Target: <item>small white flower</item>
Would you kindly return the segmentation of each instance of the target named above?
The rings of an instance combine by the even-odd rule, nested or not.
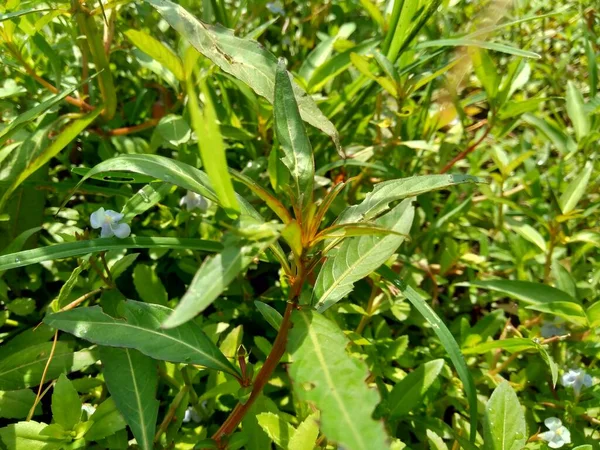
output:
[[[267,9],[271,12],[275,14],[281,15],[285,15],[285,11],[281,2],[280,1],[276,1],[274,2],[270,2],[266,4]]]
[[[130,226],[127,223],[118,223],[124,216],[121,214],[111,210],[105,210],[101,207],[90,215],[90,222],[93,229],[101,228],[101,237],[103,238],[115,236],[119,238],[125,238],[129,236],[131,232]]]
[[[572,387],[577,396],[581,391],[582,387],[589,387],[592,385],[593,381],[591,376],[585,373],[583,369],[572,369],[562,375],[562,384],[566,387]]]
[[[195,209],[199,209],[202,213],[209,207],[208,200],[201,195],[194,192],[188,190],[186,195],[180,199],[180,206],[186,206],[189,212]]]
[[[96,407],[93,405],[88,403],[84,403],[83,405],[82,403],[82,411],[84,411],[87,415],[88,418],[92,416],[95,412],[96,411]]]
[[[183,423],[188,423],[192,421],[196,423],[200,423],[201,422],[201,418],[193,407],[188,407],[185,412],[184,414]]]
[[[563,445],[571,443],[571,439],[569,430],[563,426],[561,420],[555,417],[552,417],[545,419],[544,423],[549,430],[538,435],[543,440],[547,442],[550,448],[561,448]]]

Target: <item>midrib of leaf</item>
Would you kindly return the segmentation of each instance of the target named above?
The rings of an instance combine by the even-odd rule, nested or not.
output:
[[[352,420],[344,406],[342,399],[340,397],[332,378],[320,348],[318,339],[314,334],[314,330],[310,326],[310,322],[304,314],[301,314],[302,320],[304,320],[307,326],[307,331],[313,345],[314,350],[321,367],[322,371],[325,376],[328,385],[335,398],[336,402],[341,410],[346,422],[349,426],[348,427],[358,442],[360,442],[362,448],[366,448],[362,439],[362,435],[353,426],[354,424]]]
[[[136,398],[136,402],[138,406],[137,410],[139,415],[140,424],[143,432],[143,441],[144,439],[143,448],[146,449],[151,449],[152,447],[147,439],[146,426],[143,413],[142,402],[140,396],[136,378],[133,365],[130,356],[129,349],[125,347],[125,353],[126,353],[131,375],[134,389],[134,393]]]
[[[378,242],[369,250],[362,256],[361,256],[356,260],[354,265],[348,263],[348,256],[350,252],[346,253],[346,264],[348,267],[332,284],[330,288],[325,291],[323,295],[320,296],[319,303],[323,299],[328,297],[341,283],[354,269],[358,265],[368,256],[376,249],[378,248],[381,243],[385,238],[383,238]]]
[[[168,335],[145,328],[138,326],[132,325],[125,323],[114,323],[98,322],[87,320],[85,322],[89,324],[97,325],[120,326],[144,331],[153,334],[155,334],[162,337],[180,344],[193,350],[197,353],[216,363],[220,367],[224,367],[223,371],[228,373],[232,373],[230,368],[223,365],[220,361],[209,355],[205,353],[199,349],[185,342]],[[144,353],[141,349],[138,350]]]
[[[294,176],[297,192],[299,200],[302,194],[302,190],[300,184],[300,176],[298,160],[296,152],[296,148],[295,144],[292,139],[291,128],[290,129],[291,121],[287,120],[286,123],[287,133],[292,146],[292,155],[294,162],[294,172],[295,172]]]

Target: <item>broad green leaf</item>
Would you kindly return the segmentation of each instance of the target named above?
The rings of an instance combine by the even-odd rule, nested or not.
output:
[[[273,442],[280,447],[284,449],[288,449],[290,439],[296,431],[292,425],[291,425],[280,415],[269,412],[265,412],[259,414],[256,416],[258,423]]]
[[[512,280],[499,279],[495,280],[472,281],[464,284],[503,293],[527,304],[535,305],[545,303],[562,302],[566,301],[575,302],[575,300],[568,294],[560,290],[541,283],[517,280]]]
[[[164,329],[159,327],[173,311],[163,306],[133,301],[127,301],[122,304],[124,319],[114,318],[104,313],[99,306],[79,308],[46,316],[44,322],[50,326],[73,334],[78,337],[97,344],[118,347],[133,348],[155,359],[201,365],[237,376],[237,370],[223,355],[197,324],[192,322],[173,329]]]
[[[466,175],[450,174],[452,175],[438,175],[418,176],[407,178],[387,181],[376,184],[374,188],[359,205],[351,206],[345,209],[336,220],[336,224],[364,221],[369,221],[388,209],[388,205],[392,202],[409,197],[417,196],[424,193],[447,188],[454,185],[465,183],[485,183],[484,179]]]
[[[528,241],[532,243],[538,247],[541,251],[545,253],[547,249],[546,242],[542,235],[534,228],[530,225],[514,220],[507,219],[506,221],[509,226],[518,234]]]
[[[133,279],[134,285],[141,299],[146,302],[155,304],[166,305],[168,298],[168,293],[156,272],[154,267],[144,264],[137,264],[133,271]]]
[[[154,182],[148,184],[141,189],[134,195],[128,199],[121,212],[124,216],[121,222],[130,222],[134,217],[143,213],[161,201],[164,196],[174,189],[172,184],[163,182]]]
[[[23,16],[29,14],[37,12],[46,12],[51,10],[51,8],[31,8],[27,9],[0,14],[0,22]]]
[[[7,126],[0,130],[0,147],[10,138],[9,137],[38,116],[56,105],[73,92],[76,88],[71,88],[53,96],[37,105],[19,116],[10,122]]]
[[[501,349],[511,353],[529,350],[535,350],[539,347],[533,339],[523,338],[510,338],[508,339],[494,340],[479,344],[473,347],[463,349],[463,354],[483,354],[497,349]]]
[[[51,352],[52,342],[47,342],[27,347],[3,358],[0,362],[0,390],[14,390],[37,386],[40,382]],[[48,368],[45,379],[50,380],[55,379],[62,373],[68,373],[80,370],[95,363],[98,359],[96,354],[89,350],[82,350],[74,353],[71,346],[58,340],[55,351]]]
[[[157,363],[151,358],[135,350],[127,348],[115,348],[101,346],[100,351],[100,356],[103,366],[103,374],[109,391],[113,400],[129,426],[140,448],[144,450],[152,450],[158,412],[159,402],[156,398],[156,394],[158,383],[158,372]]]
[[[86,441],[97,441],[112,435],[118,431],[124,429],[127,425],[127,424],[123,416],[119,411],[113,398],[109,397],[97,407],[95,412],[91,416],[89,420],[94,423],[85,435]]]
[[[586,164],[586,165],[580,174],[571,181],[559,200],[560,207],[563,214],[567,214],[573,210],[584,194],[591,176],[592,174],[592,164]]]
[[[143,31],[132,29],[130,29],[124,32],[125,36],[130,40],[142,51],[153,58],[173,73],[178,80],[183,81],[185,78],[182,61],[171,49],[161,42]]]
[[[192,131],[187,121],[181,116],[173,114],[169,114],[160,119],[160,120],[155,129],[155,130],[166,142],[175,147],[186,143],[192,138]]]
[[[83,131],[89,125],[97,118],[101,111],[98,107],[96,110],[85,116],[79,119],[76,119],[63,129],[56,138],[52,141],[50,145],[30,160],[24,170],[13,180],[11,184],[6,190],[0,200],[0,211],[3,209],[10,196],[19,185],[40,168],[47,163],[61,151]]]
[[[309,311],[294,311],[292,315],[293,326],[290,331],[287,347],[292,359],[289,372],[293,382],[294,390],[300,399],[313,403],[320,411],[321,430],[328,439],[349,450],[373,450],[388,449],[387,439],[382,422],[373,420],[371,416],[379,400],[379,394],[364,383],[368,373],[365,363],[352,358],[346,351],[349,341],[336,324],[318,313]]]
[[[526,307],[529,309],[557,316],[562,318],[569,322],[573,323],[579,326],[588,326],[588,319],[585,311],[582,306],[575,302],[563,301],[556,302],[552,302],[530,305]]]
[[[437,47],[444,47],[449,46],[454,47],[458,46],[475,47],[527,58],[539,59],[542,57],[538,54],[533,52],[523,50],[515,47],[500,43],[462,38],[457,38],[455,39],[450,39],[430,40],[418,43],[416,47],[418,49]]]
[[[562,291],[568,293],[572,297],[576,299],[578,298],[577,288],[576,281],[568,270],[558,260],[554,259],[551,264],[552,274],[556,287]]]
[[[580,445],[576,447],[575,447],[571,450],[593,450],[592,445],[584,444],[585,445]]]
[[[590,131],[591,124],[590,117],[585,110],[584,100],[582,94],[570,79],[567,83],[566,102],[567,112],[575,131],[577,141],[580,142]]]
[[[172,27],[176,30],[199,52],[208,58],[223,70],[250,86],[257,94],[267,99],[271,104],[274,100],[274,89],[277,60],[275,56],[255,41],[238,37],[234,35],[233,31],[219,26],[210,25],[197,19],[182,7],[168,0],[145,0],[155,8]],[[295,82],[293,88],[302,118],[309,123],[332,137],[337,147],[340,147],[338,133],[334,126],[321,112],[312,98],[305,93]]]
[[[382,266],[378,269],[378,273],[385,279],[399,289],[402,293],[419,312],[431,326],[436,335],[437,335],[451,360],[463,384],[469,404],[470,420],[470,441],[474,442],[476,436],[476,432],[478,420],[477,407],[477,393],[472,376],[455,339],[445,324],[420,295],[420,294],[401,280],[396,273],[386,266]]]
[[[53,388],[52,401],[52,413],[54,422],[59,424],[66,430],[71,430],[79,423],[81,418],[82,404],[77,391],[69,379],[63,373],[59,377]]]
[[[488,52],[483,49],[475,47],[469,47],[468,52],[472,60],[474,70],[479,80],[487,93],[488,101],[493,104],[498,91],[499,81],[499,77],[494,63]]]
[[[34,392],[28,389],[19,389],[21,390],[0,391],[0,418],[17,419],[25,419],[34,403],[36,396]],[[34,415],[39,415],[42,411],[40,402],[36,407]]]
[[[596,301],[596,302],[589,306],[586,312],[591,329],[594,329],[600,326],[600,301]]]
[[[351,291],[355,282],[365,277],[375,270],[393,254],[408,234],[412,225],[414,214],[414,208],[411,199],[406,199],[393,209],[375,222],[377,226],[392,229],[402,235],[391,234],[383,237],[371,235],[349,238],[344,240],[335,254],[327,258],[320,271],[313,292],[312,304],[321,312],[337,302]]]
[[[381,235],[379,236],[392,235],[400,236],[407,238],[408,236],[392,229],[383,227],[373,223],[357,222],[359,223],[346,223],[332,226],[327,228],[317,235],[313,241],[313,243],[326,239],[332,239],[352,237],[368,235]]]
[[[281,323],[283,319],[281,314],[274,308],[267,304],[260,301],[254,301],[255,306],[256,306],[260,313],[263,317],[275,330],[279,330]]]
[[[234,217],[238,215],[240,210],[228,170],[225,145],[221,133],[212,99],[204,81],[202,81],[202,89],[204,96],[204,109],[200,109],[192,80],[188,80],[187,84],[188,96],[188,104],[194,130],[198,138],[198,146],[204,167],[221,205],[230,216]]]
[[[503,381],[494,391],[486,405],[485,416],[483,423],[484,431],[484,450],[519,450],[523,449],[527,440],[527,432],[524,412],[513,389],[508,381]]]
[[[132,248],[158,248],[198,250],[212,252],[221,251],[223,247],[219,242],[199,239],[185,238],[141,237],[132,237],[123,239],[113,238],[102,238],[85,241],[70,242],[43,247],[31,250],[27,250],[6,255],[0,256],[0,270],[6,270],[46,261],[72,257],[112,250],[118,250]]]
[[[46,424],[33,421],[28,421],[9,425],[0,429],[0,443],[2,447],[11,450],[57,450],[63,447],[67,442],[67,440],[41,434],[41,433],[47,426]]]
[[[313,450],[319,433],[319,424],[318,422],[319,414],[315,413],[305,419],[298,427],[289,441],[288,450]]]
[[[420,404],[423,400],[424,395],[440,373],[444,365],[444,359],[438,359],[424,363],[396,384],[390,393],[387,402],[390,412],[390,418],[396,418],[407,414]]]
[[[190,320],[209,306],[243,270],[247,268],[257,256],[261,255],[277,238],[277,233],[265,239],[257,241],[245,241],[232,236],[226,236],[224,243],[224,250],[219,254],[207,257],[194,276],[186,292],[173,312],[162,325],[165,328],[173,328]]]
[[[293,183],[291,191],[300,209],[304,210],[312,201],[313,182],[315,174],[315,165],[311,145],[298,109],[291,82],[283,60],[280,60],[277,67],[274,98],[274,117],[276,134],[284,154],[282,161],[290,172]]]

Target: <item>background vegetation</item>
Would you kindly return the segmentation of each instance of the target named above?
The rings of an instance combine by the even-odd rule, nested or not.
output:
[[[0,5],[0,249],[0,447],[10,449],[132,448],[361,449],[495,449],[597,448],[600,431],[599,347],[600,343],[599,178],[600,99],[598,95],[599,7],[594,2],[531,0],[262,1],[9,1]]]

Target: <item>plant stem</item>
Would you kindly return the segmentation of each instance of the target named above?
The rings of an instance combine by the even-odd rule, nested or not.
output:
[[[41,399],[42,390],[46,375],[50,365],[53,358],[57,343],[58,334],[58,330],[54,333],[54,338],[50,353],[41,378],[36,398],[27,416],[26,421],[30,421],[34,415],[36,407]]]
[[[488,136],[492,129],[493,124],[491,122],[485,131],[479,139],[466,149],[455,157],[448,163],[444,167],[440,172],[441,174],[445,173],[453,167],[455,163],[465,158],[469,154],[475,150],[485,139]]]
[[[241,422],[243,418],[254,402],[261,394],[264,387],[267,383],[285,351],[287,340],[289,330],[291,326],[291,313],[296,306],[296,302],[288,302],[281,325],[272,349],[265,362],[255,379],[250,397],[244,404],[240,403],[235,407],[227,419],[212,437],[220,445],[220,439],[233,432]]]

